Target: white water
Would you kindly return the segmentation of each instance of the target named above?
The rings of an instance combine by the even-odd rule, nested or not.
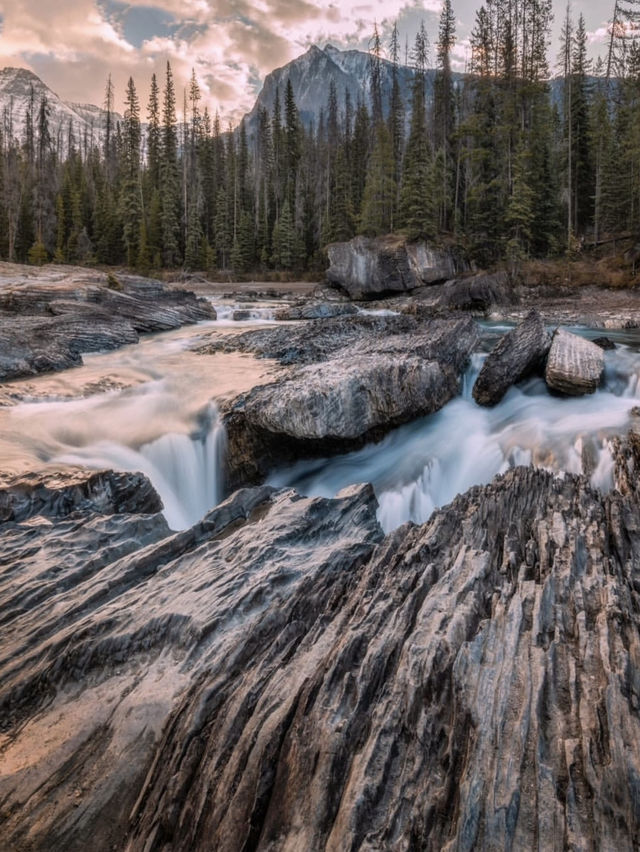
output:
[[[220,476],[226,441],[214,400],[239,393],[268,378],[268,364],[240,354],[199,355],[187,350],[206,326],[240,326],[274,322],[259,306],[251,320],[238,324],[220,310],[218,321],[143,339],[139,344],[108,353],[85,356],[85,367],[15,385],[26,401],[0,410],[0,471],[11,474],[48,465],[78,465],[94,469],[108,468],[145,472],[161,496],[169,526],[182,530],[199,520],[223,498]],[[350,483],[372,482],[379,498],[379,519],[387,532],[408,520],[424,522],[432,512],[472,486],[489,482],[495,475],[517,465],[535,464],[556,471],[582,472],[587,457],[593,485],[605,490],[612,485],[612,460],[608,445],[612,435],[625,433],[630,423],[630,409],[640,404],[640,333],[606,333],[620,343],[618,350],[606,353],[606,385],[593,396],[568,400],[550,396],[542,380],[532,380],[510,391],[495,409],[480,408],[472,401],[471,388],[485,355],[476,354],[465,378],[462,394],[436,414],[395,430],[379,443],[350,454],[326,460],[305,461],[271,476],[270,484],[296,487],[301,493],[331,497]],[[490,349],[495,339],[509,329],[509,325],[485,327],[484,348]],[[105,379],[116,384],[115,390],[86,393]]]
[[[201,355],[188,350],[208,328],[231,326],[239,328],[271,322],[272,310],[256,308],[249,320],[238,322],[226,318],[224,308],[220,319],[166,333],[144,337],[139,344],[112,352],[85,355],[83,367],[8,385],[23,401],[0,409],[0,472],[8,476],[44,467],[79,466],[86,468],[141,472],[147,475],[161,498],[169,527],[177,530],[192,526],[223,499],[222,475],[226,441],[215,400],[246,390],[267,377],[268,365],[241,354]],[[240,305],[227,306],[229,314]]]
[[[96,469],[112,469],[122,471],[139,471],[147,475],[163,502],[165,516],[171,529],[177,530],[189,528],[221,501],[223,494],[222,474],[225,448],[225,433],[215,406],[211,405],[203,415],[203,420],[208,421],[200,432],[192,434],[168,433],[136,448],[114,441],[104,440],[89,444],[74,451],[55,456],[50,460],[54,464],[81,466]]]
[[[372,482],[380,504],[378,517],[386,532],[409,520],[419,523],[426,521],[433,511],[474,485],[488,483],[497,474],[516,466],[533,464],[558,472],[583,473],[588,458],[592,485],[606,491],[611,488],[613,464],[609,444],[612,435],[625,432],[630,422],[630,409],[640,403],[640,357],[633,346],[622,344],[618,350],[606,353],[606,373],[604,387],[592,396],[570,399],[551,396],[542,380],[534,379],[509,391],[500,404],[491,409],[480,408],[471,398],[471,389],[485,355],[476,355],[465,379],[462,395],[451,402],[438,413],[398,429],[376,445],[334,459],[302,462],[271,477],[270,483],[279,486],[292,486],[305,495],[331,497],[346,486],[361,482]]]

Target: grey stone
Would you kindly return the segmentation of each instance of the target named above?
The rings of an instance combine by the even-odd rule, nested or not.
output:
[[[411,244],[396,236],[376,237],[378,238],[357,237],[348,242],[334,243],[327,247],[330,266],[326,274],[328,281],[344,289],[352,299],[371,299],[387,293],[404,293],[424,285],[453,278],[458,271],[455,259],[450,251],[431,249],[423,243]]]
[[[551,344],[551,339],[545,328],[541,316],[533,309],[519,325],[502,337],[485,361],[473,387],[473,397],[479,405],[493,406],[501,400],[509,388],[522,379],[538,371],[542,373],[546,357]]]
[[[546,365],[545,378],[548,385],[552,390],[567,395],[582,395],[595,392],[601,381],[604,370],[604,354],[602,349],[595,344],[563,329],[558,329],[554,334]]]

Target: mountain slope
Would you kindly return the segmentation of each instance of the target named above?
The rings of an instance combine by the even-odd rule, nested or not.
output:
[[[6,138],[24,139],[26,120],[31,100],[36,115],[43,97],[46,98],[49,109],[49,127],[52,138],[59,143],[59,149],[66,150],[70,127],[75,137],[76,144],[83,145],[85,140],[89,146],[101,139],[104,133],[106,121],[106,112],[97,106],[71,103],[65,102],[36,75],[27,69],[7,67],[0,70],[0,119],[3,132]]]

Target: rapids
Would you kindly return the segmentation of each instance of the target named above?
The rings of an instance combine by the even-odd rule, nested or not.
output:
[[[349,485],[367,481],[373,484],[379,503],[378,519],[386,533],[408,521],[423,523],[434,511],[474,485],[488,484],[495,475],[515,466],[532,464],[558,472],[589,473],[592,485],[606,491],[612,487],[612,458],[608,443],[613,435],[623,433],[630,424],[630,410],[640,403],[640,335],[635,332],[607,332],[608,337],[616,340],[619,349],[605,353],[606,369],[604,386],[592,396],[569,399],[551,395],[542,379],[532,379],[510,390],[500,404],[491,409],[481,408],[472,400],[471,389],[487,353],[476,353],[464,378],[462,393],[437,413],[397,429],[379,443],[339,457],[302,462],[273,474],[268,481],[275,486],[291,486],[304,495],[331,497]],[[498,335],[508,330],[509,326],[485,325],[484,349],[490,349]],[[572,329],[593,338],[602,333],[584,329]]]
[[[140,470],[148,476],[164,502],[166,519],[173,530],[192,525],[224,497],[222,476],[226,443],[216,403],[274,377],[280,368],[242,354],[201,355],[187,351],[206,326],[226,331],[272,322],[272,309],[253,305],[245,323],[232,320],[234,306],[217,306],[219,320],[144,338],[139,344],[111,352],[84,356],[84,367],[3,386],[6,400],[14,391],[19,403],[0,406],[0,469],[7,476],[33,469],[71,465],[97,469]],[[433,511],[473,485],[485,483],[512,466],[533,464],[561,472],[588,473],[594,486],[606,490],[612,485],[611,436],[625,432],[631,421],[631,408],[640,405],[640,332],[606,332],[619,346],[606,354],[605,385],[593,396],[570,400],[552,396],[541,379],[532,379],[509,391],[501,403],[491,410],[478,407],[470,396],[473,383],[488,350],[510,326],[484,324],[482,350],[475,355],[464,378],[462,394],[437,413],[395,430],[379,443],[335,458],[302,461],[290,468],[274,471],[269,484],[293,487],[306,496],[333,496],[346,486],[367,481],[373,483],[379,502],[379,519],[386,532],[409,520],[423,523]],[[602,332],[576,329],[593,338]]]

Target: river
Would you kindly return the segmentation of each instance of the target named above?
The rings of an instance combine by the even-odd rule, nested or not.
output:
[[[203,332],[215,329],[228,333],[272,322],[270,307],[254,308],[246,323],[231,322],[229,305],[218,306],[219,320],[144,338],[140,344],[111,352],[84,356],[84,367],[5,386],[5,402],[14,393],[22,401],[0,408],[0,464],[5,474],[16,474],[45,465],[55,469],[65,465],[142,471],[147,474],[162,498],[168,523],[174,530],[189,527],[222,499],[222,473],[226,449],[224,431],[219,421],[217,402],[277,375],[278,366],[240,354],[199,355],[188,350]],[[379,519],[386,532],[407,521],[424,522],[432,512],[475,484],[483,484],[513,466],[532,463],[559,472],[588,473],[593,485],[606,491],[612,484],[611,436],[627,431],[633,406],[640,405],[640,332],[607,332],[618,348],[607,352],[604,386],[592,396],[567,400],[551,395],[541,379],[532,379],[509,391],[501,403],[490,410],[477,406],[471,396],[471,388],[488,350],[509,325],[483,324],[482,343],[464,377],[462,393],[439,412],[395,430],[379,443],[342,456],[303,462],[272,474],[268,482],[276,486],[292,486],[305,495],[333,496],[349,484],[371,481],[379,499]],[[602,332],[573,329],[591,338]]]

